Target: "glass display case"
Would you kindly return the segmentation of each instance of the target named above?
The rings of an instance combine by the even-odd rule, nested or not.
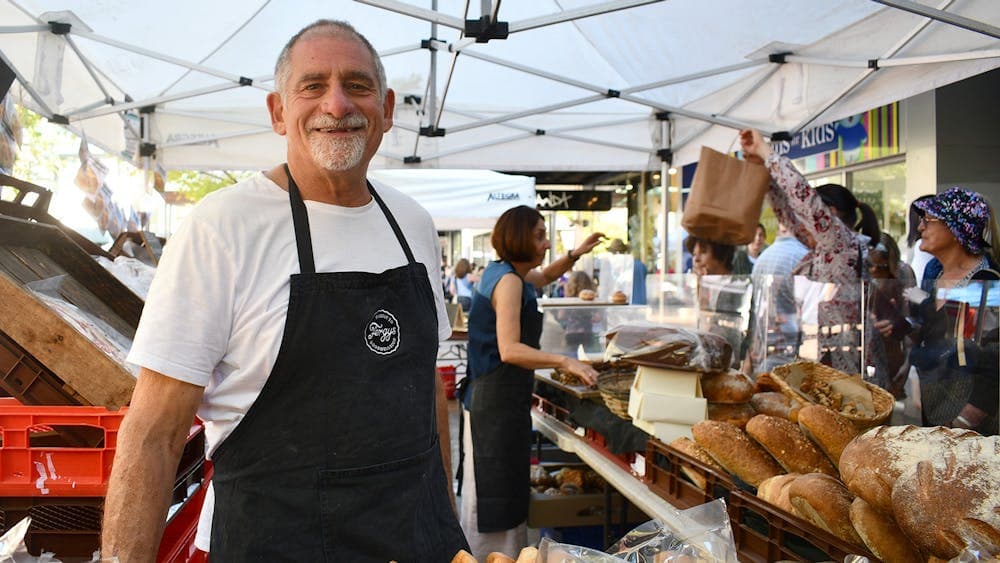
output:
[[[620,325],[652,322],[649,316],[650,308],[645,305],[631,305],[597,301],[586,301],[576,298],[540,298],[538,302],[544,315],[541,342],[541,349],[548,352],[556,353],[576,358],[581,345],[589,358],[597,360],[603,358],[604,348],[604,337],[608,330]]]

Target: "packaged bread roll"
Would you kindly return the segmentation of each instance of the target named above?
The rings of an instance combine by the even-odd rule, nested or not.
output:
[[[892,490],[896,481],[902,473],[915,467],[917,463],[946,451],[962,441],[981,437],[977,432],[939,427],[920,427],[909,426],[883,426],[874,428],[857,437],[844,448],[839,465],[841,477],[851,492],[862,498],[875,509],[886,514],[893,514]]]
[[[745,428],[747,422],[756,414],[749,403],[736,404],[720,403],[713,403],[709,402],[707,405],[707,411],[708,419],[716,421],[729,423],[741,429]]]
[[[760,414],[755,416],[747,423],[746,432],[770,453],[788,473],[823,473],[837,477],[837,472],[828,458],[806,436],[797,424],[782,418]]]
[[[689,438],[685,437],[680,437],[669,443],[670,446],[695,459],[708,467],[721,473],[726,473],[725,469],[716,462],[705,449]],[[701,472],[699,472],[682,465],[681,468],[683,473],[690,478],[692,482],[702,490],[707,490],[707,481]]]
[[[701,374],[701,383],[703,395],[709,403],[743,404],[748,403],[753,393],[753,384],[749,377],[739,371],[731,369],[725,372]]]
[[[852,544],[863,546],[863,542],[855,530],[850,518],[850,512],[853,496],[839,479],[821,473],[812,473],[796,478],[789,487],[789,499],[797,514],[819,527]]]
[[[1000,549],[1000,438],[994,436],[989,438],[977,437],[965,440],[943,454],[919,462],[900,476],[892,490],[892,508],[899,526],[918,548],[944,559],[956,557],[971,541],[994,553]]]
[[[727,471],[747,483],[755,487],[768,478],[784,473],[780,465],[764,450],[741,430],[732,424],[710,420],[699,422],[692,427],[692,434],[696,442],[701,446]]]
[[[794,401],[782,393],[775,391],[756,392],[751,396],[750,401],[751,405],[757,413],[780,417],[794,421],[796,421],[798,413],[802,406],[802,402]]]
[[[828,456],[835,466],[839,468],[839,463],[843,450],[858,434],[858,429],[850,420],[829,408],[819,405],[810,405],[801,409],[798,414],[798,423],[803,432]]]
[[[794,508],[791,504],[789,498],[789,487],[794,479],[801,475],[797,473],[790,473],[783,475],[778,475],[765,480],[758,486],[757,496],[766,502],[790,513],[795,514]]]
[[[921,561],[922,557],[915,546],[903,533],[894,519],[875,510],[861,498],[857,496],[852,503],[850,511],[850,519],[856,531],[872,553],[885,563],[907,563]]]

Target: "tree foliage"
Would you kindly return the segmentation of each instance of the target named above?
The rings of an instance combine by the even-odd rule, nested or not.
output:
[[[169,171],[167,175],[167,189],[179,191],[184,194],[185,198],[191,201],[196,202],[210,193],[250,177],[254,173],[246,171],[218,171],[212,172],[190,171]]]

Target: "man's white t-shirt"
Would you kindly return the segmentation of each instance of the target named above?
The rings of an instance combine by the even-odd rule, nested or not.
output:
[[[290,276],[300,272],[288,193],[262,174],[209,195],[196,207],[164,248],[127,361],[207,389],[197,415],[205,422],[206,446],[209,455],[230,434],[259,394],[270,373],[281,344],[287,308]],[[311,201],[306,202],[317,272],[363,271],[377,273],[406,264],[406,256],[380,207],[374,200],[362,207],[348,208]],[[441,256],[438,235],[429,214],[408,196],[392,188],[372,182],[395,217],[417,261],[424,264],[435,298],[440,340],[451,334],[439,279]],[[212,514],[210,497],[206,500],[197,545],[206,549]]]

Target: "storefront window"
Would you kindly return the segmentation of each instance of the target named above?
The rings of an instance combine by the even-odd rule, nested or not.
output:
[[[873,208],[880,220],[880,228],[898,240],[905,236],[906,228],[907,207],[905,193],[905,162],[897,162],[891,164],[850,172],[850,188],[857,198]]]

